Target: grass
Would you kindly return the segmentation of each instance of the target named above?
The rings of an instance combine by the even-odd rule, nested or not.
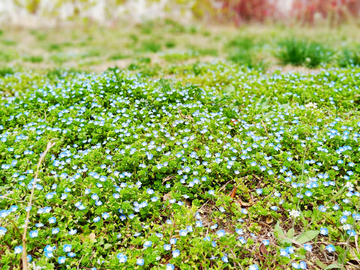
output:
[[[0,68],[0,77],[6,77],[4,76],[9,75],[14,74],[14,70],[12,68],[8,67],[5,66],[5,67]]]
[[[38,56],[32,55],[34,56],[28,56],[24,57],[25,61],[31,62],[34,63],[39,63],[43,62],[44,58],[42,56]]]
[[[192,33],[187,26],[180,27],[170,20],[161,31],[176,32],[176,52],[154,38],[158,33],[155,23],[145,27],[137,26],[133,34],[137,39],[132,50],[124,49],[133,40],[127,32],[113,43],[105,30],[101,31],[103,39],[91,38],[80,48],[78,40],[85,40],[81,32],[73,32],[76,36],[69,46],[62,46],[60,51],[47,51],[43,65],[53,61],[55,67],[37,68],[34,62],[31,69],[25,66],[24,58],[13,60],[0,71],[0,269],[22,269],[21,254],[25,247],[28,261],[46,269],[203,269],[306,269],[359,269],[360,261],[357,239],[360,227],[359,198],[360,69],[355,64],[353,53],[340,65],[339,54],[324,61],[328,48],[309,42],[280,45],[279,51],[296,53],[293,62],[306,67],[324,67],[316,72],[288,73],[269,69],[258,64],[263,60],[274,66],[269,55],[277,45],[276,39],[254,39],[243,33],[235,37],[224,32],[223,38],[214,40],[217,31],[201,29]],[[87,68],[122,58],[124,50],[132,62],[126,66],[110,68],[103,72],[89,72]],[[45,156],[46,145],[56,137],[56,143]],[[28,51],[17,44],[16,51],[20,56]],[[47,32],[51,44],[62,44]],[[26,209],[33,189],[32,209]],[[151,52],[152,43],[159,45],[161,49]],[[47,47],[44,40],[40,47],[32,55]],[[26,242],[23,246],[22,235],[26,230]],[[196,37],[209,43],[193,42]],[[206,62],[202,59],[207,56],[213,60]],[[5,38],[16,38],[5,32]],[[44,158],[37,169],[40,156]],[[39,179],[35,186],[34,177]]]
[[[289,64],[296,66],[306,66],[310,68],[315,68],[323,64],[330,62],[332,54],[332,52],[320,44],[315,42],[311,42],[304,40],[300,40],[293,38],[283,40],[279,45],[280,49],[274,54],[284,65]]]
[[[347,67],[356,66],[360,66],[360,47],[359,45],[357,49],[351,49],[347,48],[343,49],[342,53],[338,58],[338,65],[341,67]]]

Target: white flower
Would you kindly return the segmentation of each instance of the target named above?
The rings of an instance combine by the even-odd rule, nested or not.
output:
[[[350,182],[346,182],[345,187],[351,189],[355,186]]]
[[[291,214],[289,215],[295,218],[300,216],[300,211],[295,210],[291,210],[289,214]]]

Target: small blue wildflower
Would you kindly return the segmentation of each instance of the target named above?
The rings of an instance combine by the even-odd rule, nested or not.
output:
[[[36,238],[38,235],[38,230],[32,230],[34,231],[30,231],[29,234],[31,238]]]
[[[225,235],[225,231],[224,230],[220,230],[216,232],[218,237],[226,236]]]
[[[308,244],[304,244],[304,249],[307,251],[311,252],[312,250],[312,245]]]
[[[306,262],[302,261],[300,261],[299,264],[301,269],[307,269],[307,265]]]
[[[73,252],[69,252],[71,253],[67,253],[67,256],[72,258],[76,256],[77,255]]]
[[[335,250],[335,249],[334,245],[330,244],[326,246],[325,249],[329,252],[334,252]]]
[[[50,217],[48,220],[49,223],[51,224],[55,224],[56,222],[56,218],[54,217]]]
[[[320,234],[323,235],[327,235],[328,233],[328,229],[326,228],[321,228],[320,230]]]
[[[142,266],[144,265],[144,259],[140,258],[138,260],[137,258],[136,264]]]
[[[262,243],[266,246],[268,246],[270,243],[270,241],[265,239],[265,240],[262,241]]]
[[[173,250],[172,254],[174,258],[178,257],[180,255],[180,251],[177,249],[175,250]]]
[[[176,244],[177,240],[176,238],[172,238],[171,240],[170,238],[170,244],[173,244],[171,245]]]
[[[0,236],[2,236],[6,234],[7,230],[5,227],[0,227]]]
[[[119,253],[118,255],[117,253],[117,258],[118,258],[120,263],[125,263],[127,260],[127,256],[121,253]]]
[[[144,246],[143,244],[144,248],[146,248],[153,246],[152,245],[152,241],[145,241]]]
[[[63,251],[66,253],[71,251],[72,247],[72,245],[65,244],[63,248]]]
[[[18,254],[22,253],[23,247],[21,246],[16,246],[14,249],[15,254]]]
[[[254,264],[248,267],[250,268],[247,270],[259,270],[259,269],[258,265]]]

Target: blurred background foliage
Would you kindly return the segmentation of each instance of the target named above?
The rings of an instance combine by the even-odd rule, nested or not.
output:
[[[179,21],[197,20],[214,24],[233,24],[239,26],[245,23],[254,22],[258,23],[271,22],[286,24],[298,23],[302,25],[311,25],[319,23],[326,23],[331,26],[338,25],[344,22],[356,22],[360,14],[360,0],[354,0],[4,0],[4,4],[0,8],[0,14],[4,22],[12,18],[12,22],[16,24],[24,17],[29,16],[51,20],[60,23],[66,21],[76,21],[87,22],[98,21],[112,24],[120,20],[143,18],[153,19],[157,17],[170,17]]]

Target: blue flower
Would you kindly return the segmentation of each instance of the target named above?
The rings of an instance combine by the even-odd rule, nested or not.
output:
[[[51,252],[45,252],[45,256],[48,258],[52,258],[53,257],[53,253]]]
[[[46,245],[44,249],[44,252],[51,252],[55,250],[56,248],[56,246],[51,247],[50,245]]]
[[[321,228],[320,230],[320,234],[323,235],[327,235],[328,233],[328,229],[326,228]]]
[[[289,255],[286,249],[280,249],[280,256],[288,257]]]
[[[120,263],[125,263],[127,260],[127,256],[121,253],[119,253],[118,255],[117,253],[117,258],[118,258]]]
[[[31,238],[36,238],[38,235],[38,230],[33,230],[32,232],[31,230],[29,234]]]
[[[176,244],[177,240],[176,238],[172,238],[171,240],[170,238],[170,244],[173,244],[171,245]]]
[[[306,262],[302,261],[300,261],[299,264],[301,269],[307,269],[307,265]]]
[[[66,254],[66,252],[70,252],[72,248],[72,245],[65,244],[63,248],[63,250]]]
[[[54,217],[50,217],[48,220],[49,223],[51,224],[55,224],[56,222],[56,218]]]
[[[142,266],[144,265],[144,259],[140,258],[138,260],[137,258],[136,264]]]
[[[225,231],[224,230],[220,230],[216,232],[218,237],[226,236],[225,235]]]
[[[94,222],[96,223],[100,221],[100,217],[98,216],[94,218],[93,221]]]
[[[175,266],[171,264],[167,264],[166,266],[166,270],[174,270],[175,268]]]
[[[324,248],[329,252],[334,252],[335,250],[335,249],[334,245],[330,244],[331,245],[328,245]]]
[[[52,229],[52,234],[56,234],[59,233],[60,229],[59,231],[59,228],[56,228]]]
[[[15,254],[18,254],[22,253],[23,247],[21,246],[16,246],[14,249]]]
[[[240,229],[236,228],[235,230],[238,235],[243,235],[244,233],[242,229]]]
[[[65,263],[66,259],[66,257],[59,257],[58,259],[58,263],[61,264]]]
[[[304,244],[304,249],[307,251],[311,252],[312,250],[312,245],[308,244]]]
[[[243,237],[239,237],[238,239],[242,244],[246,244],[247,242],[247,240]]]
[[[294,252],[294,247],[290,246],[286,248],[286,252],[289,254],[293,254]]]
[[[249,270],[259,270],[259,269],[258,265],[254,264],[250,266],[249,265]]]
[[[27,255],[27,261],[30,262],[32,261],[32,256],[31,255]]]
[[[180,255],[180,251],[177,249],[175,250],[173,250],[172,254],[174,258],[178,257]]]
[[[6,228],[2,227],[0,227],[0,236],[2,236],[6,234],[7,230]]]
[[[152,241],[145,241],[144,246],[143,244],[144,248],[146,248],[153,246],[152,245]]]
[[[224,256],[221,258],[223,262],[228,263],[228,257],[226,256]]]
[[[72,258],[76,256],[77,255],[73,252],[69,252],[68,254],[67,252],[67,256],[71,257]]]

